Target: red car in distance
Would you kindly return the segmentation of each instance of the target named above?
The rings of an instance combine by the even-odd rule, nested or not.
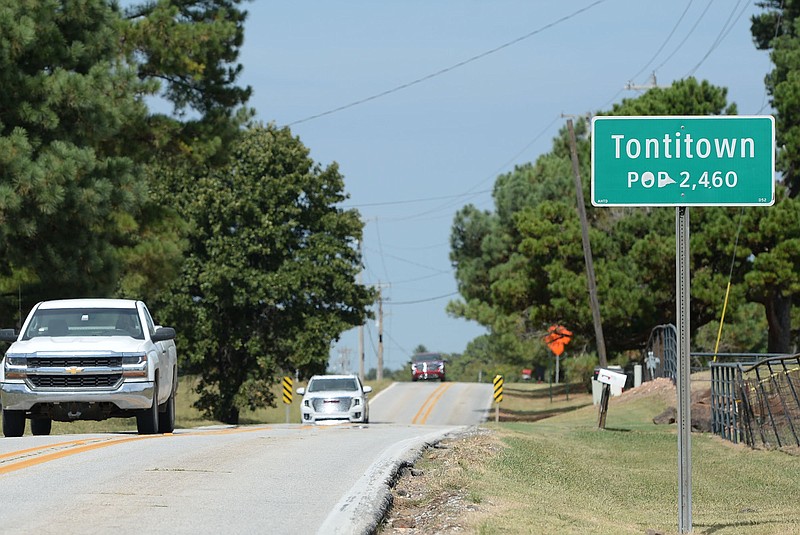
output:
[[[443,355],[439,353],[423,353],[415,354],[411,360],[411,375],[412,381],[432,379],[437,379],[443,382],[446,380],[446,371],[445,367],[446,361]]]

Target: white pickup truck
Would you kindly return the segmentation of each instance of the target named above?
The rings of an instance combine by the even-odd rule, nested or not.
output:
[[[138,433],[142,434],[169,433],[174,430],[175,398],[177,387],[177,358],[174,328],[156,326],[144,302],[124,299],[71,299],[40,302],[32,308],[19,333],[12,329],[0,329],[0,341],[11,342],[0,367],[0,401],[2,405],[2,426],[5,437],[18,437],[24,435],[26,419],[31,419],[31,432],[35,435],[49,435],[53,421],[102,420],[114,417],[136,417]]]

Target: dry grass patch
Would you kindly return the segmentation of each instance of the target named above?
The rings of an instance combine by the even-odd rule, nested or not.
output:
[[[498,505],[476,490],[475,478],[486,469],[485,461],[506,447],[495,434],[484,430],[479,430],[474,433],[455,439],[448,439],[427,450],[414,467],[404,469],[393,491],[393,504],[391,513],[380,531],[385,534],[441,534],[473,532],[477,523]]]

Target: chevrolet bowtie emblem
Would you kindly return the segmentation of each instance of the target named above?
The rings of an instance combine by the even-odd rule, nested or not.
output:
[[[75,374],[79,373],[83,371],[83,367],[71,366],[67,367],[65,371],[70,374]]]

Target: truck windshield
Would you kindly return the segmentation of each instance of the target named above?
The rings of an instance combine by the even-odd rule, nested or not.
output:
[[[430,354],[417,354],[412,357],[412,362],[416,363],[423,362],[440,362],[445,359],[439,354],[435,353]]]
[[[124,336],[143,340],[144,336],[140,320],[136,309],[106,309],[95,308],[91,309],[57,309],[37,310],[31,320],[23,336],[23,341],[36,337],[101,336]]]

